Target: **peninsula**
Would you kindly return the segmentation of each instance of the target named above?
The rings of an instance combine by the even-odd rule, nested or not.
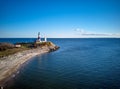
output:
[[[31,58],[37,55],[41,55],[41,54],[57,50],[58,49],[60,48],[51,42],[49,41],[47,41],[46,37],[44,41],[42,41],[41,42],[40,37],[38,33],[38,37],[36,41],[35,42],[27,43],[17,43],[13,45],[14,44],[6,43],[0,43],[0,85],[2,88],[5,82],[8,78],[8,77],[12,76],[12,74],[16,72],[22,65],[24,63],[30,59]]]

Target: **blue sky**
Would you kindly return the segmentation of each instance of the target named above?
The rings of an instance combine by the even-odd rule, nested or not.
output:
[[[120,0],[0,0],[0,38],[9,37],[13,38],[16,37],[36,37],[38,32],[41,32],[41,36],[46,36],[50,38],[70,38],[99,37],[120,37]]]

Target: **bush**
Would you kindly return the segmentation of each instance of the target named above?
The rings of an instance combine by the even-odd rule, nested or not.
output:
[[[14,45],[10,43],[0,43],[0,51],[5,51],[3,50],[14,48]]]

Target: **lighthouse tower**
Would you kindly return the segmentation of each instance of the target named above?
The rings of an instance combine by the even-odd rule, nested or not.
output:
[[[36,43],[42,42],[41,41],[40,32],[38,32],[38,37],[36,41]]]
[[[40,34],[40,32],[38,32],[38,41],[41,41]]]

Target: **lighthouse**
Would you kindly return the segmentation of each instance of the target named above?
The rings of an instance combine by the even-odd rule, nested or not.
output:
[[[40,32],[38,32],[38,37],[36,41],[36,43],[40,43],[41,41]]]
[[[47,38],[48,37],[44,36],[44,40],[42,41],[41,39],[40,32],[38,32],[38,36],[35,42],[37,43],[46,42],[47,42]]]
[[[41,42],[40,33],[39,31],[38,34],[38,41]]]

